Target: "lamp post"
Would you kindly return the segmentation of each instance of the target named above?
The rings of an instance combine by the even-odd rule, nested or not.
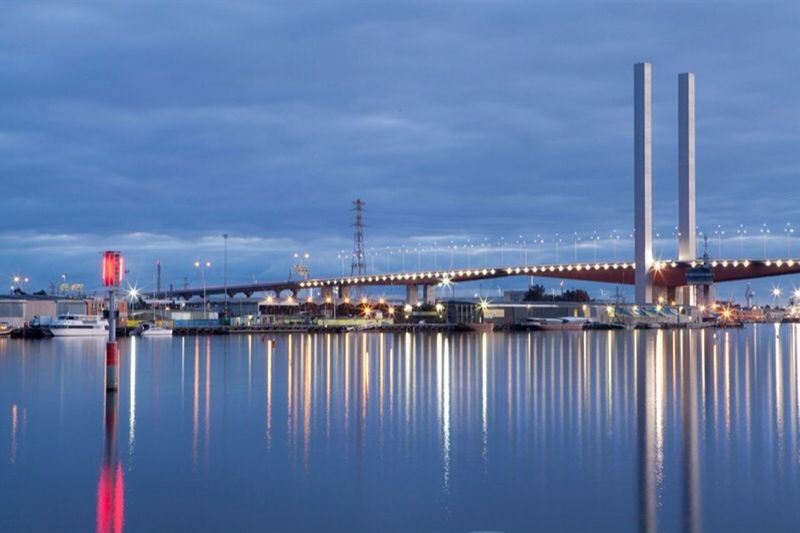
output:
[[[617,258],[616,253],[617,243],[619,239],[619,234],[618,234],[616,229],[614,229],[611,234],[610,236],[612,243],[612,258],[615,263]]]
[[[554,240],[555,246],[556,264],[560,263],[559,262],[559,246],[561,242],[561,238],[560,238],[558,233],[556,233],[555,236]]]
[[[573,262],[577,264],[577,255],[578,241],[579,243],[580,239],[578,236],[577,232],[574,232],[573,237],[573,249],[574,247]]]
[[[738,229],[737,230],[737,236],[739,237],[740,247],[740,257],[744,258],[743,248],[744,234],[745,236],[747,232],[743,224],[740,224]]]
[[[794,232],[794,228],[791,227],[791,223],[787,222],[784,231],[786,238],[787,254],[787,258],[791,257],[790,245],[791,241],[791,237]]]
[[[763,250],[764,260],[767,256],[767,239],[770,231],[765,222],[761,227],[760,232],[762,236]]]
[[[201,281],[203,289],[203,305],[204,317],[207,321],[208,318],[207,305],[207,297],[205,277],[205,269],[211,267],[210,261],[195,261],[194,266],[200,270],[201,276]]]

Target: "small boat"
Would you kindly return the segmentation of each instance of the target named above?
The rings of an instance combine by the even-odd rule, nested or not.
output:
[[[164,337],[173,335],[172,329],[164,328],[148,322],[140,325],[138,334],[143,337]]]
[[[90,315],[64,314],[66,315],[59,315],[54,319],[48,321],[41,317],[37,323],[38,327],[42,328],[44,333],[55,337],[87,336],[96,337],[104,337],[108,335],[108,321],[100,316]]]
[[[584,329],[597,330],[623,330],[627,328],[624,324],[615,322],[606,322],[592,321],[594,322],[589,322],[585,325]]]
[[[526,327],[533,330],[550,331],[571,331],[582,330],[589,323],[588,319],[580,317],[539,318],[527,317],[525,324]]]
[[[0,322],[0,336],[4,336],[12,334],[10,333],[16,328],[14,328],[7,322]]]

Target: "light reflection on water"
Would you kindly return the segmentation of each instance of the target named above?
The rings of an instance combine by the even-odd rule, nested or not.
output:
[[[73,339],[34,341],[0,339],[0,520],[0,530],[94,529],[100,531],[261,529],[294,530],[580,530],[707,531],[737,529],[794,530],[800,516],[795,502],[800,495],[800,329],[795,325],[762,325],[741,330],[598,332],[507,334],[411,334],[285,335],[272,342],[259,336],[122,340],[120,392],[105,395],[102,341]]]

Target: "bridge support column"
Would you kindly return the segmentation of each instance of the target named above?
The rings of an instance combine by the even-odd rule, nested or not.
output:
[[[350,299],[349,298],[349,287],[347,286],[341,286],[337,288],[338,290],[338,295],[340,300]]]
[[[321,290],[321,295],[323,303],[324,302],[332,301],[333,297],[333,287],[329,286],[323,286]]]
[[[651,267],[653,263],[652,240],[652,125],[651,102],[651,65],[647,63],[636,63],[634,69],[634,205],[635,217],[634,222],[635,236],[635,302],[640,305],[652,303],[652,278]]]
[[[424,296],[424,302],[427,304],[435,304],[436,299],[435,292],[435,285],[428,284],[423,286]]]
[[[679,233],[679,244],[678,257],[680,261],[693,261],[696,257],[696,237],[695,230],[696,226],[695,173],[695,81],[693,73],[684,73],[678,75],[678,155],[679,179],[678,187],[679,195],[678,199],[679,219],[678,229]],[[695,292],[692,287],[679,287],[678,299],[684,305],[695,305]]]
[[[415,284],[410,284],[406,286],[406,303],[410,305],[416,305],[418,302],[418,286]]]

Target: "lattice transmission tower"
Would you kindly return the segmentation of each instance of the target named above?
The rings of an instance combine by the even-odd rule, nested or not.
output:
[[[354,206],[354,244],[351,265],[351,276],[364,275],[367,273],[364,249],[364,210],[365,202],[359,199],[352,202]]]

